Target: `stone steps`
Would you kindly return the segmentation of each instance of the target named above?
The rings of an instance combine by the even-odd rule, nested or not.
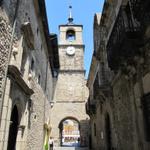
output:
[[[54,150],[90,150],[88,148],[76,147],[55,147]]]

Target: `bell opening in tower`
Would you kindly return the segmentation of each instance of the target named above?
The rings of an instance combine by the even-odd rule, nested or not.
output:
[[[75,31],[73,30],[68,30],[66,33],[66,40],[70,41],[74,41],[75,39]]]

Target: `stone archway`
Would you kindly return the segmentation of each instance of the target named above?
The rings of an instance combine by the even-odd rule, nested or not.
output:
[[[8,145],[7,150],[15,150],[16,148],[16,141],[18,130],[19,120],[19,116],[17,106],[15,105],[13,109],[11,114],[11,118],[10,121],[11,121],[9,130]]]
[[[71,117],[67,117],[62,120],[61,121],[59,124],[60,141],[60,145],[63,146],[68,146],[73,147],[71,146],[78,147],[80,146],[80,122],[75,118]]]

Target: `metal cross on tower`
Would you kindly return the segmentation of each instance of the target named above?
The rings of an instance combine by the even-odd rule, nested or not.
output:
[[[70,4],[69,9],[69,19],[68,17],[69,24],[72,24],[73,23],[72,10],[72,6]]]

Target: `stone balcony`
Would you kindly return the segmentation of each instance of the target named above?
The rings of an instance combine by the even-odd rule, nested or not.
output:
[[[149,34],[150,30],[150,8],[149,10],[150,6],[150,1],[148,0],[130,0],[130,3],[131,9],[133,13],[134,18],[139,22],[141,29],[143,37],[144,35],[145,41],[150,38]]]
[[[112,79],[112,73],[110,71],[106,71],[106,70],[101,68],[101,69],[97,75],[94,82],[93,87],[93,97],[95,101],[103,102],[105,100],[102,98],[105,94],[105,97],[108,97],[111,93],[111,88],[110,83]]]
[[[139,24],[137,23],[133,20],[131,11],[129,6],[128,5],[124,7],[122,6],[119,11],[110,35],[109,39],[107,43],[106,50],[107,48],[108,61],[109,67],[113,70],[118,70],[119,66],[120,66],[127,60],[132,60],[132,57],[136,54],[137,54],[139,49],[138,48],[140,43],[141,32]]]
[[[150,8],[149,10],[150,5],[150,1],[148,0],[130,0],[129,2],[131,6],[131,8],[133,12],[134,17],[138,19],[137,20],[141,22],[142,21],[149,18],[150,20],[149,16],[150,18]]]
[[[86,104],[86,113],[90,116],[96,114],[96,102],[92,101],[92,103],[89,98]]]

